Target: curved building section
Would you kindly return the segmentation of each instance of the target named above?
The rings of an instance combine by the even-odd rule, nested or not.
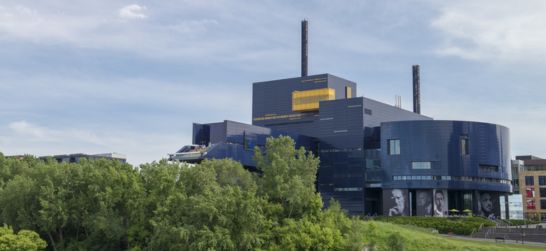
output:
[[[424,121],[408,121],[386,122],[381,124],[381,160],[384,171],[383,190],[383,213],[389,215],[429,215],[433,213],[438,216],[443,216],[449,210],[454,209],[458,211],[471,210],[474,214],[489,215],[500,215],[500,203],[498,198],[512,192],[510,163],[509,140],[509,130],[504,126],[486,123],[463,121],[441,121],[428,120]],[[434,205],[430,206],[433,201]]]

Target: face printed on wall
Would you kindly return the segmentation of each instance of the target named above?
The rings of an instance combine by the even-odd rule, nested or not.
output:
[[[499,203],[499,201],[498,194],[491,192],[483,192],[479,194],[479,201],[480,215],[483,216],[487,217],[498,216],[500,212],[496,212],[500,210]]]
[[[447,204],[447,191],[445,190],[435,190],[434,193],[434,216],[438,216],[442,217],[444,216],[448,216],[447,209],[448,205]]]
[[[416,204],[417,215],[422,216],[431,216],[432,214],[432,206],[433,208],[432,201],[432,191],[428,190],[418,190],[417,193],[417,206]]]
[[[407,215],[407,204],[406,206],[407,198],[407,191],[400,189],[394,189],[390,190],[384,190],[383,199],[384,197],[384,203],[385,215],[392,216],[400,216]]]
[[[393,189],[391,193],[392,193],[391,199],[393,200],[395,205],[390,212],[393,214],[399,215],[403,214],[403,213],[405,209],[405,198],[402,192],[402,190],[398,189]]]

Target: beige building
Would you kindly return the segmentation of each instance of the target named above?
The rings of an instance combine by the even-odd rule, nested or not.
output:
[[[534,156],[517,156],[517,159],[524,161],[524,168],[519,173],[519,192],[522,194],[524,214],[526,218],[544,220],[546,220],[546,159],[542,159]]]

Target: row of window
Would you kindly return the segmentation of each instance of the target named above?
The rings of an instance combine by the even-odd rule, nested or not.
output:
[[[525,176],[525,185],[530,186],[534,185],[534,176]],[[546,176],[538,176],[539,185],[542,186],[546,186]]]
[[[349,152],[362,151],[362,148],[325,148],[318,151],[321,153],[334,153],[345,152]]]
[[[535,210],[537,209],[535,204],[535,200],[533,199],[528,199],[526,202],[526,208],[528,209]],[[546,210],[546,199],[542,199],[541,201],[540,199],[540,209],[542,210]]]
[[[334,188],[334,191],[345,191],[343,192],[352,191],[361,191],[364,189],[361,187],[344,187],[342,188]]]
[[[497,172],[499,171],[499,167],[494,165],[484,165],[480,164],[479,167],[480,171],[491,172]]]
[[[525,194],[527,198],[530,198],[535,197],[535,192],[533,188],[534,187],[526,187],[525,191],[527,192]],[[546,198],[546,188],[539,188],[539,196],[542,198]]]
[[[480,177],[460,176],[439,176],[423,175],[419,176],[413,175],[403,175],[401,176],[393,176],[393,180],[395,181],[414,180],[431,180],[454,181],[467,181],[482,182],[495,183],[510,184],[510,180],[497,179]]]
[[[400,140],[398,139],[390,139],[387,141],[388,147],[388,154],[391,155],[399,155],[400,153]],[[467,135],[462,135],[460,138],[460,149],[461,155],[468,155],[469,153],[469,139]]]

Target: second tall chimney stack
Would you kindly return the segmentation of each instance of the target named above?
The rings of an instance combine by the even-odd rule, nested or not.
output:
[[[419,114],[421,113],[420,108],[420,74],[419,65],[414,65],[412,66],[413,78],[413,112]]]
[[[304,19],[301,23],[301,32],[302,38],[301,43],[301,76],[304,77],[308,75],[308,21]]]

